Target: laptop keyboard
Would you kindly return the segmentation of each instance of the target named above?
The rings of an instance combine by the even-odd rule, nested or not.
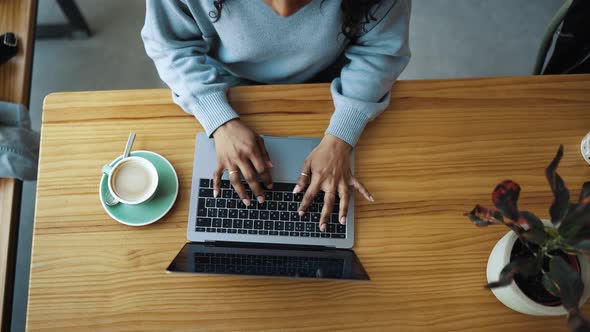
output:
[[[200,185],[195,230],[199,232],[222,233],[276,236],[328,238],[346,238],[346,225],[341,225],[338,221],[339,200],[337,197],[325,232],[320,232],[319,223],[323,202],[323,193],[318,194],[305,215],[300,217],[298,213],[298,209],[304,193],[292,194],[295,183],[273,183],[273,190],[265,190],[265,202],[261,204],[252,198],[249,206],[245,206],[228,180],[222,180],[221,187],[221,195],[217,198],[213,198],[212,179],[200,179]],[[247,184],[243,183],[249,196],[252,197],[252,193]]]
[[[205,253],[195,253],[194,258],[196,272],[228,274],[247,274],[277,276],[325,277],[337,278],[342,277],[344,265],[344,259],[310,257],[290,256],[253,255],[241,254]]]

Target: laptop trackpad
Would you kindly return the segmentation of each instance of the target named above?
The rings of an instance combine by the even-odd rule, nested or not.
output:
[[[301,172],[301,168],[304,161],[312,151],[319,143],[322,139],[310,138],[298,138],[268,137],[264,137],[265,141],[265,145],[271,160],[274,166],[271,172],[274,182],[286,182],[295,183]]]

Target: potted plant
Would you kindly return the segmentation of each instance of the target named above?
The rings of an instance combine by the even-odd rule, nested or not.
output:
[[[585,303],[590,295],[590,265],[585,257],[590,251],[590,182],[584,183],[579,198],[574,203],[563,180],[556,171],[558,165],[563,155],[563,145],[546,169],[546,176],[554,196],[550,210],[551,221],[542,221],[531,212],[519,210],[517,204],[520,192],[520,185],[510,180],[506,180],[497,185],[492,194],[492,200],[496,209],[476,205],[472,211],[465,214],[477,226],[504,224],[512,230],[496,244],[490,255],[487,268],[487,286],[502,303],[516,311],[533,315],[568,315],[568,323],[571,330],[577,332],[590,331],[590,324],[581,314],[579,306]]]

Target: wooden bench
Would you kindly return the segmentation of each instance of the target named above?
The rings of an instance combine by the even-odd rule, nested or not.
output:
[[[0,100],[28,105],[30,93],[34,31],[37,8],[37,0],[1,0],[0,5],[0,34],[7,32],[14,32],[18,35],[19,52],[15,58],[0,66]],[[14,179],[0,178],[0,317],[3,331],[9,330],[12,307],[14,279],[20,210],[22,183]]]

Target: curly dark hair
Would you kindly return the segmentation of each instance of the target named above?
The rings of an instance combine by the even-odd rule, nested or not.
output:
[[[370,12],[373,7],[381,2],[383,0],[342,0],[341,9],[344,15],[344,18],[341,29],[341,33],[350,40],[354,40],[365,32],[365,25],[370,22],[377,20]],[[227,0],[216,0],[212,2],[216,10],[209,12],[209,16],[216,22],[221,18],[221,13],[223,6]],[[325,1],[326,0],[322,0],[322,6]]]

